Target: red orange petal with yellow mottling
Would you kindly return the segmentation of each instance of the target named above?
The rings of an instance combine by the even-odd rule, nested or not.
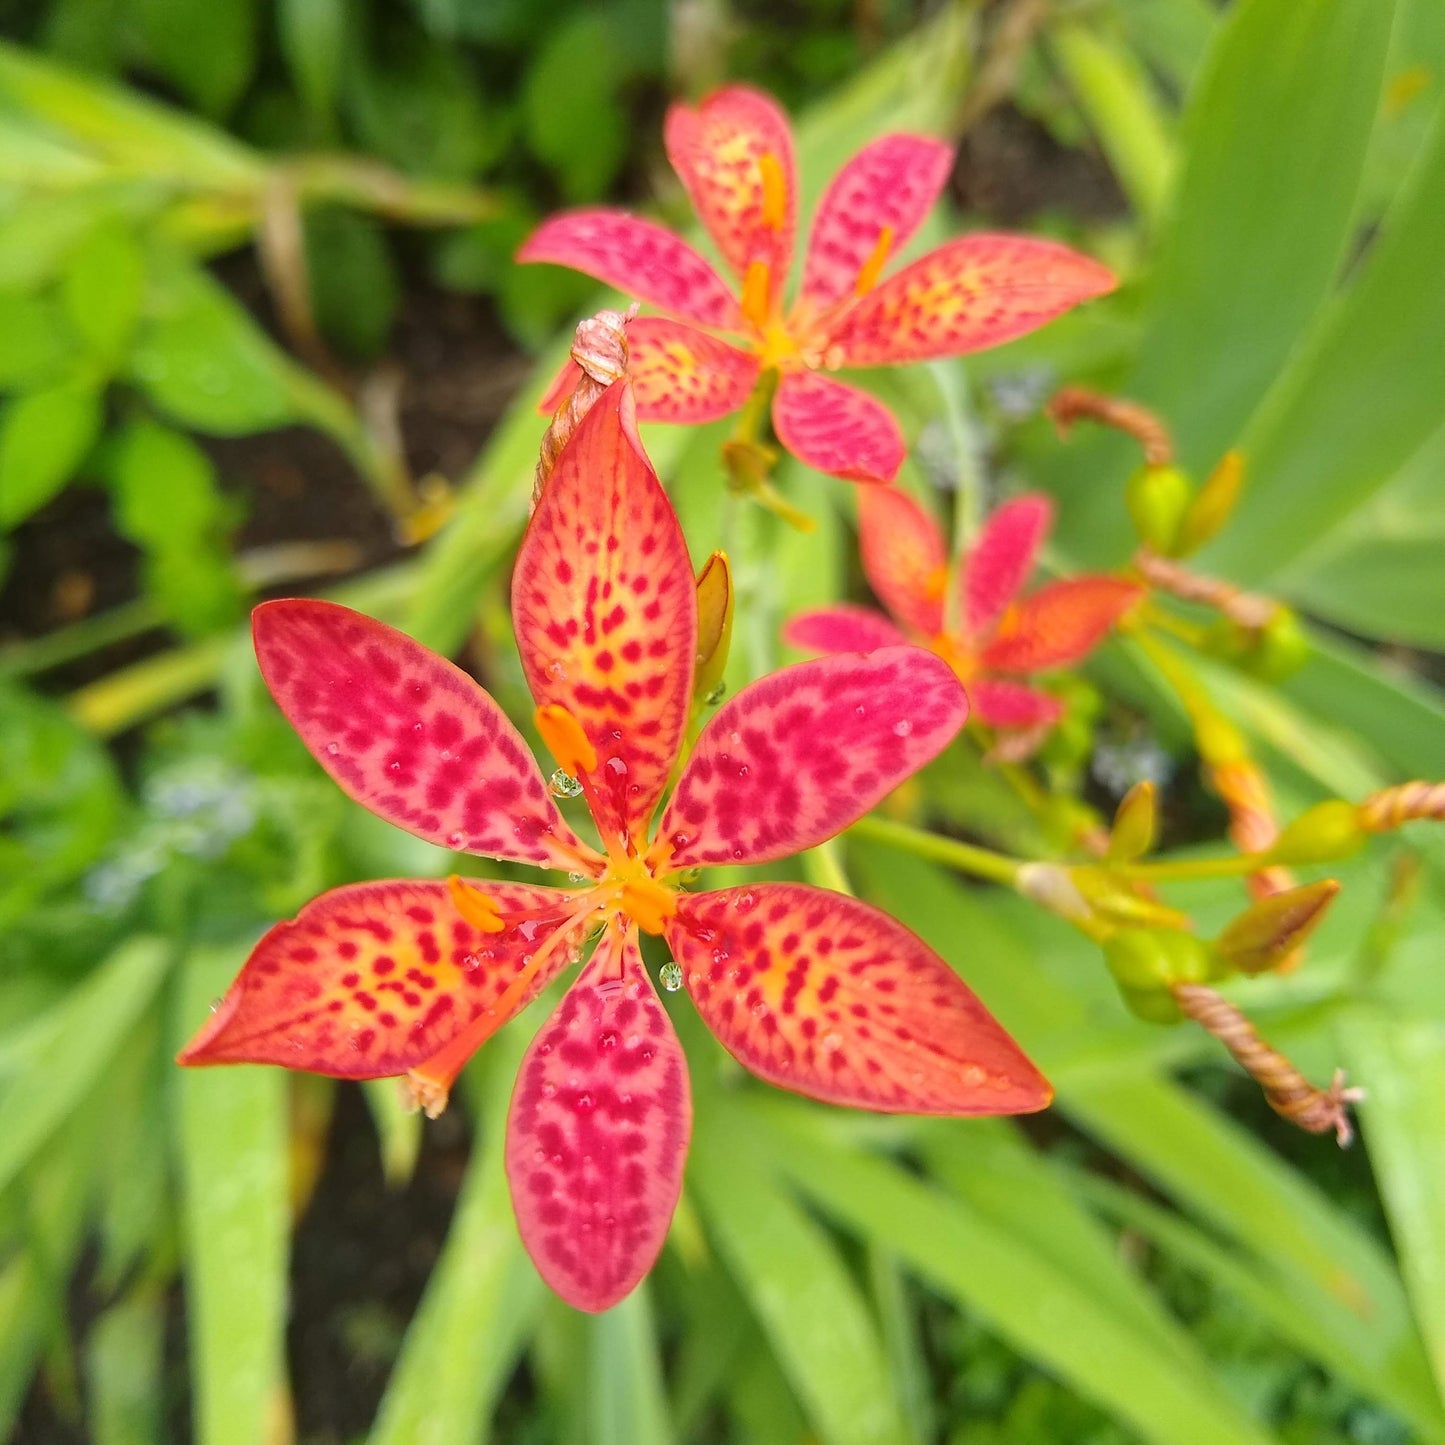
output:
[[[559,213],[543,222],[518,250],[516,260],[525,263],[543,262],[563,266],[593,276],[629,296],[684,320],[735,331],[742,324],[737,300],[707,259],[671,231],[653,222],[617,210],[595,209]]]
[[[643,965],[634,932],[614,923],[600,941],[590,962],[531,1045],[518,1076],[507,1128],[506,1167],[521,1237],[541,1276],[563,1300],[581,1310],[603,1311],[627,1295],[651,1267],[662,1246],[679,1196],[691,1122],[691,1102],[685,1058]]]
[[[758,358],[692,327],[662,318],[640,318],[629,324],[627,337],[629,351],[628,368],[639,420],[675,423],[702,423],[730,414],[742,406],[759,378]]]
[[[701,734],[662,817],[653,854],[661,866],[680,869],[702,865],[769,861],[810,848],[846,828],[947,745],[967,718],[967,699],[950,666],[923,648],[904,646],[821,658],[784,668],[751,684],[720,709]]]
[[[693,571],[677,516],[635,438],[626,381],[605,390],[562,451],[525,534],[517,559],[512,586],[513,620],[527,681],[539,705],[565,707],[595,750],[595,765],[578,769],[604,840],[611,846],[621,837],[641,838],[676,757],[688,715],[696,648],[696,597]]]
[[[840,300],[859,294],[858,286],[871,280],[867,273],[901,252],[931,209],[948,178],[954,159],[953,147],[942,141],[915,135],[893,133],[872,142],[850,159],[832,180],[818,208],[808,246],[800,301],[817,312]]]
[[[905,456],[905,445],[898,424],[889,409],[870,394],[814,372],[804,371],[784,374],[772,402],[772,420],[778,439],[799,460],[821,472],[854,481],[885,484],[893,481]]]
[[[678,909],[666,939],[704,1022],[739,1062],[767,1082],[828,1102],[885,1112],[945,1115],[994,1115],[1036,1111],[1051,1102],[1051,1087],[986,1008],[939,956],[893,918],[854,898],[797,884],[764,883],[680,897]]]
[[[751,262],[760,261],[769,266],[770,292],[775,298],[787,276],[791,262],[796,224],[797,188],[793,141],[787,117],[770,97],[744,86],[729,86],[707,96],[697,108],[675,103],[668,111],[664,125],[664,142],[668,157],[687,190],[702,223],[729,265],[742,278]]]
[[[294,920],[277,924],[262,938],[212,1016],[178,1057],[182,1064],[270,1063],[339,1077],[368,1078],[398,1075],[426,1060],[484,1014],[513,981],[538,947],[577,909],[561,891],[537,886],[468,879],[465,885],[491,902],[503,917],[501,931],[486,931],[460,914],[446,880],[384,881],[353,884],[327,892],[307,904]],[[519,1010],[567,961],[567,948],[560,948],[508,1009],[507,1017]]]
[[[1114,289],[1115,276],[1099,262],[1058,243],[1019,236],[981,233],[962,238],[935,249],[881,284],[843,314],[830,340],[826,358],[830,366],[870,366],[906,363],[979,351],[1028,333],[1084,301]]]
[[[969,553],[962,574],[962,611],[965,633],[974,638],[982,635],[997,622],[1019,591],[1031,571],[1039,549],[1052,524],[1053,508],[1047,497],[1031,493],[1003,503],[986,519]]]
[[[461,670],[397,630],[340,605],[312,599],[284,599],[261,604],[253,612],[253,637],[262,674],[278,705],[320,763],[349,795],[388,821],[434,843],[452,849],[569,870],[595,871],[601,861],[564,822],[523,739],[488,694]]]
[[[1055,723],[1063,716],[1064,708],[1058,698],[1016,682],[1004,680],[979,678],[969,682],[968,689],[973,718],[995,728],[1032,728]]]
[[[858,495],[860,552],[864,573],[874,593],[901,625],[927,638],[941,631],[948,574],[945,546],[941,530],[932,515],[909,495],[892,487],[862,490]]]
[[[876,610],[849,604],[841,604],[797,615],[784,625],[783,638],[790,645],[800,650],[826,654],[845,652],[870,652],[879,648],[904,644],[907,640],[894,624]]]
[[[993,640],[981,650],[980,661],[987,669],[1009,672],[1025,672],[1077,663],[1101,642],[1113,624],[1144,595],[1144,589],[1132,583],[1105,576],[1086,576],[1053,583],[1033,594],[1005,618]]]

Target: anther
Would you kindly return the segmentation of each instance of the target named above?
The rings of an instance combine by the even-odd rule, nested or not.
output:
[[[576,717],[562,704],[548,704],[536,709],[535,722],[542,739],[559,764],[567,773],[576,775],[594,770],[598,761],[596,751]]]
[[[496,902],[488,895],[475,888],[457,875],[453,874],[447,880],[448,890],[454,906],[463,919],[473,927],[484,933],[498,933],[505,931],[506,925],[502,918]]]
[[[744,318],[757,329],[762,330],[766,327],[770,312],[770,271],[766,262],[759,260],[749,262],[742,289],[741,308]]]
[[[787,200],[786,184],[781,166],[776,156],[770,152],[765,152],[758,161],[762,185],[762,218],[764,226],[776,232],[781,231],[786,222]]]

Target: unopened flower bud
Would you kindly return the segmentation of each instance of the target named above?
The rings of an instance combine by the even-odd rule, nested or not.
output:
[[[1243,973],[1256,974],[1276,969],[1292,958],[1321,921],[1340,888],[1338,881],[1325,879],[1259,899],[1227,925],[1216,941],[1215,947],[1226,964]]]
[[[1106,857],[1114,862],[1130,862],[1147,854],[1154,845],[1157,827],[1157,812],[1156,791],[1152,782],[1143,780],[1133,786],[1121,801],[1115,815]]]
[[[1218,975],[1220,962],[1211,945],[1184,931],[1164,928],[1121,928],[1102,942],[1105,959],[1127,1005],[1138,1015],[1155,1022],[1175,1022],[1181,1015],[1170,990],[1178,983],[1202,983]]]
[[[1139,537],[1146,547],[1163,556],[1174,556],[1181,523],[1192,496],[1192,485],[1182,471],[1171,465],[1147,465],[1134,473],[1126,484],[1125,497],[1126,505]]]
[[[1220,461],[1200,488],[1184,513],[1176,537],[1175,556],[1187,556],[1202,546],[1220,531],[1234,511],[1242,487],[1243,475],[1243,459],[1238,451],[1229,451]]]
[[[697,595],[698,639],[694,680],[694,697],[705,702],[710,701],[722,682],[728,658],[733,623],[734,593],[727,554],[720,550],[714,552],[699,572],[696,585]]]
[[[1270,849],[1272,857],[1280,863],[1299,864],[1331,861],[1352,855],[1363,844],[1366,834],[1355,805],[1342,800],[1330,800],[1313,806],[1283,829]]]

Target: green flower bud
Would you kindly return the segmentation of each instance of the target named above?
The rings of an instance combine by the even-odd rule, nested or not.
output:
[[[1356,806],[1343,800],[1330,800],[1311,807],[1283,829],[1270,851],[1271,859],[1280,863],[1301,864],[1331,861],[1349,856],[1362,847],[1367,833],[1360,822]]]
[[[1141,541],[1153,551],[1163,556],[1172,556],[1183,517],[1193,495],[1193,487],[1182,471],[1172,466],[1147,466],[1134,473],[1126,484],[1125,499],[1127,508]]]

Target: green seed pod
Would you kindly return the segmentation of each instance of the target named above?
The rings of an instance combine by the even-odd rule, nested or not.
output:
[[[1172,466],[1146,466],[1133,474],[1126,485],[1125,496],[1126,505],[1140,539],[1151,550],[1163,556],[1173,556],[1182,520],[1193,496],[1193,486],[1181,470]]]

